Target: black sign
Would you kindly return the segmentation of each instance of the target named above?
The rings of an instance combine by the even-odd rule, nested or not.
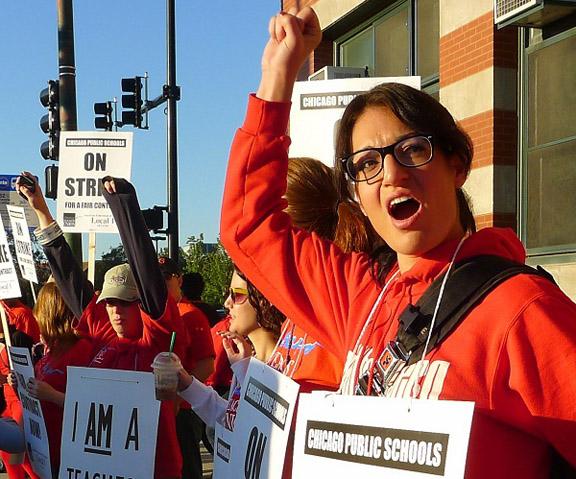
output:
[[[244,393],[244,399],[283,430],[285,426],[289,406],[288,402],[263,384],[252,377],[251,377]]]
[[[346,107],[354,97],[365,92],[359,91],[351,91],[347,92],[316,93],[300,94],[300,109],[303,110],[332,109],[342,109]]]
[[[438,475],[443,475],[444,473],[449,438],[448,434],[365,426],[359,425],[323,422],[319,421],[308,421],[306,429],[305,454],[357,463]]]

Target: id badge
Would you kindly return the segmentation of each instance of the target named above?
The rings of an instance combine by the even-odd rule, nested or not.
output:
[[[375,364],[376,372],[381,378],[382,385],[384,389],[388,386],[392,384],[408,360],[410,356],[399,343],[395,341],[391,341],[387,345]]]
[[[372,380],[371,395],[376,396],[384,396],[386,388],[393,383],[404,366],[407,362],[410,356],[399,343],[392,341],[387,344],[384,350],[375,363]],[[355,395],[367,395],[370,372],[367,372],[359,378],[355,391]]]

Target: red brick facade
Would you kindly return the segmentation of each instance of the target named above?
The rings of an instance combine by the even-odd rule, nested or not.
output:
[[[517,69],[517,33],[515,29],[509,29],[497,30],[494,24],[493,12],[489,12],[469,23],[444,36],[440,40],[440,86],[443,87],[493,66]]]
[[[494,24],[493,12],[489,12],[440,38],[439,48],[440,64],[440,88],[445,87],[492,67],[513,69],[517,69],[517,31],[513,29],[498,30]],[[474,145],[474,159],[472,165],[472,169],[500,165],[509,165],[513,166],[517,164],[517,129],[518,121],[516,112],[494,109],[461,119],[460,123],[470,136]],[[507,226],[516,228],[516,213],[500,213],[495,211],[491,214],[484,214],[476,216],[478,228],[490,226]],[[499,86],[495,80],[496,76],[493,69],[493,88],[495,97]],[[494,191],[493,195],[497,196],[503,192]]]

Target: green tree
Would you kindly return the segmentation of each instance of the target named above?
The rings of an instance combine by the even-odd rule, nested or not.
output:
[[[192,236],[187,239],[186,247],[181,250],[181,265],[184,272],[197,272],[203,275],[205,283],[205,288],[202,296],[202,300],[217,307],[222,305],[228,289],[233,267],[230,259],[219,240],[216,244],[206,244],[202,233],[198,237]]]
[[[102,288],[104,276],[107,271],[114,266],[121,264],[128,262],[127,261],[123,245],[120,244],[114,247],[110,247],[110,249],[107,253],[103,253],[100,260],[97,260],[95,266],[94,286],[96,290],[101,290]]]

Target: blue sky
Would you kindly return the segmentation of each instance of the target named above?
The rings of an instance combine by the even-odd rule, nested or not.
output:
[[[239,2],[224,0],[195,1],[176,0],[177,41],[177,81],[182,90],[182,99],[178,104],[178,125],[180,241],[183,245],[187,237],[204,233],[206,241],[214,241],[217,237],[222,192],[228,149],[235,130],[242,123],[248,93],[256,89],[259,79],[261,51],[266,41],[268,19],[279,10],[280,0],[250,0]],[[121,96],[120,78],[149,73],[150,98],[159,95],[166,80],[165,23],[165,0],[76,0],[74,4],[78,130],[93,130],[93,103]],[[46,137],[39,128],[39,119],[45,112],[38,99],[39,93],[49,79],[57,77],[57,23],[56,0],[2,0],[3,21],[0,31],[0,44],[2,99],[0,121],[1,154],[0,159],[0,174],[15,174],[26,168],[43,178],[44,168],[51,163],[40,158],[39,147]],[[135,131],[132,176],[143,208],[166,204],[166,121],[161,107],[150,113],[150,130],[134,130],[125,126],[124,131]],[[119,242],[117,235],[102,235],[97,237],[98,253],[104,252]]]

